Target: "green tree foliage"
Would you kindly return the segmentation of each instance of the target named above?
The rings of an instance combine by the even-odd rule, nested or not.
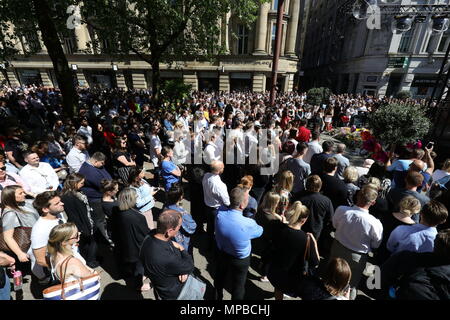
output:
[[[68,61],[64,53],[61,39],[73,31],[66,28],[66,20],[68,16],[66,13],[67,7],[75,2],[70,0],[0,0],[0,42],[1,44],[0,55],[3,61],[13,61],[15,56],[19,53],[14,44],[21,43],[27,57],[41,50],[41,41],[43,42],[47,50],[53,65],[57,81],[63,97],[63,102],[64,112],[69,116],[74,115],[76,100],[76,93],[73,82],[72,73],[68,65]]]
[[[404,100],[407,99],[411,98],[411,93],[408,91],[401,91],[397,93],[395,97],[398,99]]]
[[[184,83],[182,79],[177,79],[173,80],[169,80],[164,82],[161,87],[162,91],[162,95],[164,99],[172,103],[178,102],[188,97],[192,90],[192,85]]]
[[[416,141],[418,139],[422,139],[429,131],[431,123],[427,117],[426,117],[424,108],[419,105],[409,104],[390,104],[381,107],[375,112],[369,116],[369,125],[375,137],[385,145],[401,145]]]
[[[307,102],[312,105],[320,105],[329,101],[329,98],[332,93],[330,89],[326,87],[321,87],[317,88],[313,88],[307,91]]]
[[[103,51],[117,58],[126,59],[131,52],[152,66],[152,88],[154,101],[159,100],[160,72],[160,63],[168,63],[203,58],[209,58],[223,52],[222,44],[219,40],[221,32],[221,20],[230,10],[241,22],[250,26],[256,19],[260,3],[269,1],[267,0],[91,0],[83,2],[81,9],[83,22],[88,24],[97,34],[97,39],[92,39],[91,44],[93,49],[97,48],[106,41],[108,45]]]

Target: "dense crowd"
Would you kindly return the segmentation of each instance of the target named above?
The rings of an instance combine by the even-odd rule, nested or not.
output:
[[[439,169],[435,168],[433,146],[415,150],[400,145],[385,164],[367,158],[360,167],[345,157],[346,145],[321,140],[321,132],[344,126],[367,126],[367,115],[395,99],[343,94],[332,96],[321,105],[309,105],[307,94],[294,92],[279,94],[275,107],[269,107],[269,93],[233,92],[194,92],[185,100],[154,107],[149,90],[79,89],[77,113],[73,118],[64,117],[60,92],[56,89],[32,87],[3,87],[0,93],[0,190],[1,194],[0,277],[0,299],[10,300],[10,276],[18,270],[33,277],[43,290],[59,283],[68,283],[95,276],[102,259],[97,248],[101,243],[112,250],[122,277],[139,292],[152,288],[159,299],[197,299],[203,297],[204,285],[194,276],[193,237],[206,239],[216,269],[213,274],[216,299],[222,300],[227,276],[231,276],[231,296],[234,301],[245,297],[245,284],[252,254],[259,256],[260,281],[272,283],[276,300],[289,295],[307,300],[355,299],[358,289],[367,291],[362,280],[367,261],[381,267],[381,287],[367,294],[378,299],[449,299],[450,269],[450,232],[448,219],[450,176],[450,159]],[[161,213],[154,215],[156,198],[162,199],[164,207]],[[153,178],[147,180],[143,162],[149,162]],[[190,202],[190,213],[181,205],[186,197]],[[90,297],[99,298],[98,287]],[[425,105],[425,101],[403,101]]]

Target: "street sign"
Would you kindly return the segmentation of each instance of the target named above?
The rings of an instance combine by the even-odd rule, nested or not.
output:
[[[388,61],[388,68],[404,68],[408,67],[409,63],[409,57],[390,57]]]

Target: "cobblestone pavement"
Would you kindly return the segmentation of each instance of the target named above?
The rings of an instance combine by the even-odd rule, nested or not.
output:
[[[125,280],[119,278],[116,264],[113,257],[112,252],[105,244],[99,244],[99,253],[102,258],[101,266],[95,269],[101,273],[101,300],[136,300],[149,299],[154,300],[155,298],[152,290],[142,293],[130,289]],[[213,276],[215,268],[214,257],[206,248],[206,234],[195,234],[192,239],[194,247],[193,253],[196,269],[194,273],[207,283],[207,290],[205,295],[205,299],[211,299],[214,297],[213,282]],[[274,287],[268,282],[263,282],[259,281],[260,274],[257,272],[260,260],[258,255],[253,254],[246,284],[246,294],[245,298],[249,300],[273,300]],[[42,299],[42,288],[36,282],[31,280],[31,276],[27,274],[24,278],[23,294],[13,292],[11,297],[15,300],[37,300]],[[354,154],[350,151],[345,153],[350,159],[352,164],[360,165],[364,159]],[[154,210],[154,216],[158,215],[162,208],[162,200],[157,198],[156,207]],[[230,300],[231,296],[228,290],[224,290],[224,300]],[[190,207],[189,201],[184,200],[183,207],[189,211]],[[321,140],[331,140],[338,141],[331,137],[323,135]],[[360,298],[368,297],[364,293],[358,292]],[[145,166],[148,170],[150,164],[146,162]],[[186,191],[188,197],[190,189]],[[146,178],[151,178],[150,173]],[[295,300],[292,298],[286,298],[290,300]]]

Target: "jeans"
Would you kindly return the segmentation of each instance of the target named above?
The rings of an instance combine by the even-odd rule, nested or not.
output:
[[[8,277],[6,272],[4,273],[5,279],[5,284],[3,288],[0,288],[0,301],[5,300],[10,300],[10,287],[11,289],[10,281]]]
[[[216,291],[218,300],[223,300],[223,289],[225,281],[227,277],[228,272],[230,272],[232,280],[231,293],[231,300],[243,300],[245,293],[245,284],[250,263],[250,259],[251,255],[243,259],[239,259],[219,250],[218,255],[218,259],[215,279],[214,284]]]

